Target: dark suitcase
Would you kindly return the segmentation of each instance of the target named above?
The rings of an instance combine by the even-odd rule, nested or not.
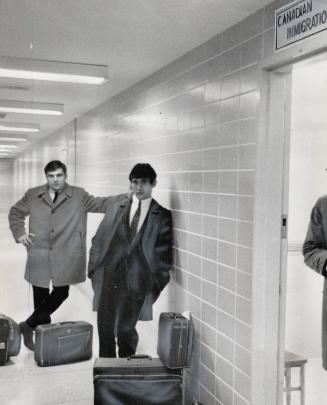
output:
[[[9,321],[7,317],[3,315],[0,315],[0,366],[4,366],[7,361],[8,357],[8,347],[9,327]]]
[[[0,314],[0,364],[3,365],[3,362],[9,361],[11,356],[15,356],[19,354],[21,346],[21,334],[19,326],[13,319],[3,314]]]
[[[8,347],[8,359],[12,356],[16,356],[20,353],[21,345],[21,332],[18,323],[15,322],[12,318],[8,317],[7,317],[9,321],[9,326]]]
[[[76,362],[87,360],[92,357],[92,348],[93,328],[91,324],[83,321],[78,321],[76,322],[67,322],[42,325],[38,326],[35,331],[35,343],[34,356],[35,360],[39,366],[51,366]]]
[[[193,325],[192,321],[186,318],[181,313],[166,312],[168,313],[161,313],[159,320],[158,342],[157,351],[159,357],[165,366],[169,368],[182,368],[190,366],[192,352],[193,332]]]
[[[171,370],[165,367],[158,358],[153,359],[149,356],[138,355],[127,358],[102,358],[96,359],[93,370],[94,380],[94,405],[181,405],[183,394],[183,376],[181,370]]]

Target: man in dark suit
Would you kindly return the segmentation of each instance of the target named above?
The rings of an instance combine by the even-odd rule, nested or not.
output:
[[[138,335],[135,327],[138,320],[152,320],[152,306],[169,280],[169,271],[172,266],[172,221],[171,212],[160,205],[151,197],[153,188],[156,184],[156,171],[148,164],[136,164],[129,175],[133,196],[121,202],[115,203],[109,208],[92,241],[88,269],[88,274],[92,281],[94,292],[94,309],[98,311],[98,326],[100,345],[99,357],[116,357],[116,344],[115,337],[117,337],[118,351],[119,357],[126,357],[135,353],[138,342]]]

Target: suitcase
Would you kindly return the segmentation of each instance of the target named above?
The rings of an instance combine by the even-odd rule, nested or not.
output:
[[[163,365],[160,359],[151,357],[146,355],[137,355],[126,358],[102,358],[96,359],[93,370],[94,392],[94,405],[181,405],[183,396],[183,375],[181,370],[170,370]]]
[[[9,326],[8,347],[8,361],[11,356],[16,356],[20,353],[21,345],[21,332],[18,323],[15,322],[12,318],[8,317],[7,317],[9,321]]]
[[[2,365],[6,362],[9,361],[11,356],[15,356],[19,354],[21,346],[21,334],[19,326],[13,319],[3,314],[0,314],[0,365]]]
[[[192,321],[186,318],[181,313],[166,312],[160,313],[159,324],[158,339],[157,352],[159,357],[165,366],[171,369],[189,367],[190,365],[192,352],[193,332],[193,325]]]
[[[9,321],[7,317],[3,315],[0,315],[0,366],[4,366],[7,361],[8,357],[8,347],[9,327]]]
[[[51,324],[40,325],[36,327],[35,334],[35,341],[34,358],[39,366],[50,366],[73,363],[90,359],[92,356],[92,348],[93,328],[91,324],[83,321],[78,321],[76,322],[66,322]]]

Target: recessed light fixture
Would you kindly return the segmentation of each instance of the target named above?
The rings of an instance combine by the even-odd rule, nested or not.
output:
[[[33,133],[40,132],[40,128],[39,125],[26,123],[22,124],[23,123],[14,123],[4,122],[0,122],[0,131],[11,132],[29,132]]]
[[[95,84],[97,85],[105,83],[108,79],[108,66],[104,65],[99,65],[64,62],[20,58],[0,57],[0,77],[33,80],[49,81],[73,83],[86,84]]]
[[[17,137],[4,137],[0,135],[0,141],[4,141],[19,142],[26,142],[27,140],[27,138]]]
[[[33,114],[40,115],[63,115],[63,104],[47,103],[26,102],[9,100],[0,100],[0,112],[11,113]]]
[[[0,149],[15,149],[19,147],[16,145],[15,145],[7,144],[9,145],[5,144],[0,144]]]

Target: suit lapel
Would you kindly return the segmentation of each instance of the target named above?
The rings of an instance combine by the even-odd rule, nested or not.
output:
[[[72,187],[67,183],[66,182],[64,189],[59,194],[57,200],[54,204],[50,196],[49,191],[47,184],[45,184],[41,186],[39,191],[38,196],[40,198],[48,205],[52,208],[56,208],[69,198],[72,197],[73,192],[72,191]]]
[[[67,200],[67,196],[63,193],[60,193],[58,196],[57,200],[56,201],[53,205],[54,208],[58,208],[63,202]]]
[[[129,244],[131,242],[130,227],[129,222],[129,218],[132,201],[133,200],[129,200],[128,203],[124,209],[122,213],[121,221],[122,223],[124,234]]]
[[[48,192],[44,193],[41,197],[41,198],[45,203],[51,207],[53,207],[53,203],[50,196]]]
[[[131,243],[129,249],[130,250],[132,250],[139,242],[141,237],[142,237],[142,241],[150,234],[152,230],[154,225],[157,221],[159,216],[159,210],[160,208],[157,202],[153,199],[152,199],[147,215],[141,228],[134,239]]]

